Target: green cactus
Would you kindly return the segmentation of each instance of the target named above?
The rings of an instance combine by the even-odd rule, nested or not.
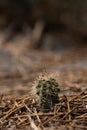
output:
[[[58,92],[60,91],[59,86],[55,79],[53,78],[49,78],[47,79],[43,79],[39,80],[37,85],[36,88],[36,94],[38,95],[39,99],[39,106],[41,111],[47,111],[51,110],[52,107],[59,102]]]

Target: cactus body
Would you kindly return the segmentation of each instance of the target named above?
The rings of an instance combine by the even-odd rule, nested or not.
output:
[[[58,93],[60,91],[59,86],[55,79],[53,78],[48,78],[47,80],[43,79],[39,80],[38,83],[36,87],[36,93],[38,96],[39,101],[38,99],[38,101],[40,108],[41,111],[47,111],[51,110],[51,109],[54,105],[58,103],[59,100]]]

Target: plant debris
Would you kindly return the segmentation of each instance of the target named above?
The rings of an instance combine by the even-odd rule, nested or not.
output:
[[[66,96],[64,95],[59,97],[59,103],[55,105],[53,109],[46,113],[47,112],[41,112],[39,108],[38,109],[38,105],[37,100],[30,96],[18,97],[14,98],[12,97],[8,97],[2,96],[0,99],[0,129],[2,129],[7,128],[5,129],[11,128],[14,130],[27,125],[28,126],[35,130],[40,130],[49,128],[51,126],[57,127],[57,130],[61,125],[65,125],[69,124],[72,128],[85,129],[83,130],[87,129],[87,92],[82,92],[76,95],[68,96]]]

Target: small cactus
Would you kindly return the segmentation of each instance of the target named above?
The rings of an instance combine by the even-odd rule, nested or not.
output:
[[[46,78],[48,79],[44,78],[39,79],[36,85],[36,94],[38,97],[38,103],[41,111],[48,111],[52,109],[50,108],[54,108],[52,107],[59,102],[58,92],[60,91],[59,86],[59,84],[57,83],[55,78],[50,77]]]

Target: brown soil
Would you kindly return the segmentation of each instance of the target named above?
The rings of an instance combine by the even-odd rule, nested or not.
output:
[[[68,48],[64,50],[64,49],[60,51],[40,50],[34,50],[29,49],[27,45],[28,43],[28,36],[24,37],[19,36],[21,37],[17,39],[17,40],[4,45],[1,45],[0,50],[0,90],[1,88],[0,94],[2,98],[2,95],[4,95],[6,99],[8,96],[12,101],[12,98],[24,97],[26,95],[30,96],[30,90],[35,79],[36,80],[40,74],[41,73],[49,72],[50,73],[58,73],[58,80],[60,87],[61,91],[59,95],[63,97],[63,95],[67,96],[78,95],[83,91],[86,93],[82,95],[84,97],[86,94],[86,108],[87,106],[87,66],[87,46],[77,46]],[[63,122],[61,123],[58,121],[51,126],[48,126],[44,125],[44,129],[49,129],[49,128],[53,130],[55,129],[60,130],[66,130],[68,129],[73,130],[82,129],[86,130],[87,128],[87,123],[85,124],[81,122],[81,118],[79,118],[79,123],[75,122],[77,121],[76,119],[70,123]],[[27,130],[32,129],[29,124],[27,124],[19,128],[8,127],[6,128],[3,127],[1,130],[12,130],[23,129]],[[85,109],[86,113],[82,113],[86,115],[82,121],[85,122],[87,121],[87,108]],[[81,94],[80,96],[76,102],[77,103],[79,99],[81,104],[82,100]],[[35,127],[34,130],[36,130]],[[1,124],[1,119],[0,122]],[[69,124],[68,126],[66,125]]]

